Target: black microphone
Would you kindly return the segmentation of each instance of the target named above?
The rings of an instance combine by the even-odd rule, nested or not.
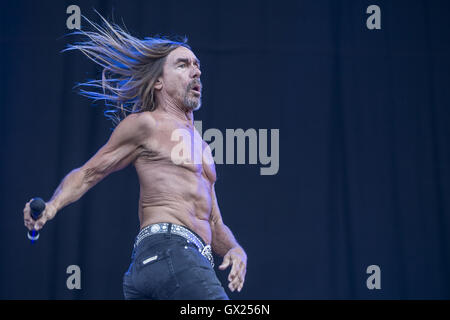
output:
[[[38,197],[37,198],[33,198],[33,199],[30,204],[30,208],[31,210],[30,214],[33,220],[37,220],[40,218],[41,214],[45,209],[46,205],[43,199],[42,199]],[[32,243],[40,238],[39,237],[39,232],[33,229],[34,230],[28,231],[27,235],[28,239],[30,239]]]

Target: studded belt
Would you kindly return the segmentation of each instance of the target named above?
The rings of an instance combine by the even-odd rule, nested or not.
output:
[[[213,255],[212,254],[212,249],[210,245],[204,245],[203,241],[196,235],[186,227],[180,225],[169,223],[158,223],[149,225],[142,229],[137,236],[134,246],[136,248],[143,239],[147,237],[155,234],[164,233],[172,233],[181,236],[186,239],[188,243],[193,243],[198,249],[201,254],[210,262],[212,267],[214,267]],[[170,225],[170,231],[168,230]]]

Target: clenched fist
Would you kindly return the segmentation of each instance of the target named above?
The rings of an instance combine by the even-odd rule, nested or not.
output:
[[[51,202],[47,202],[44,210],[40,216],[38,220],[34,220],[31,216],[31,211],[30,204],[33,199],[30,199],[25,205],[23,212],[24,212],[24,224],[30,231],[34,229],[34,230],[38,230],[42,229],[42,228],[47,221],[53,219],[57,212],[56,208]]]

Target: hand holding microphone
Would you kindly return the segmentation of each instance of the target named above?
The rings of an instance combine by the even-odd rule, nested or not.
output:
[[[28,238],[33,242],[39,239],[39,231],[46,222],[54,217],[56,213],[56,209],[50,203],[46,203],[40,198],[34,198],[26,203],[24,210],[24,220],[25,226],[30,230],[27,234]]]

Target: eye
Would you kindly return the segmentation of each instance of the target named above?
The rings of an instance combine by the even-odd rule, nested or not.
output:
[[[185,68],[186,67],[186,63],[183,63],[177,66],[180,68]]]

